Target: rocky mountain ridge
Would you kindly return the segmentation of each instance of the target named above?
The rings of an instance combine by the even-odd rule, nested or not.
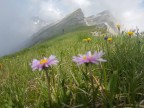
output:
[[[85,19],[84,15],[81,9],[79,9],[75,11],[64,18],[62,20],[58,21],[57,22],[46,26],[33,35],[28,41],[27,47],[28,46],[30,46],[42,41],[53,36],[55,36],[59,34],[63,34],[63,32],[68,31],[70,31],[78,27],[85,26],[87,26],[84,19]]]
[[[113,34],[117,34],[118,32],[118,31],[115,25],[116,25],[116,20],[111,13],[107,10],[104,11],[99,13],[95,15],[90,16],[86,18],[87,25],[90,26],[94,25],[101,26],[105,26],[110,33]]]
[[[102,27],[106,27],[109,32],[113,34],[117,34],[118,32],[116,27],[115,26],[116,21],[115,19],[109,11],[104,11],[95,15],[89,16],[90,17],[85,17],[84,14],[81,9],[77,9],[77,10],[70,14],[64,18],[52,24],[46,26],[33,35],[28,41],[27,47],[31,46],[44,40],[51,37],[55,36],[59,34],[63,34],[64,32],[68,32],[69,30],[69,32],[79,27],[86,26],[94,26],[94,25]]]

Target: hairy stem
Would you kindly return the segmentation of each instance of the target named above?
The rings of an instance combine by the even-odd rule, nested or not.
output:
[[[94,86],[93,75],[91,65],[89,65],[90,78],[91,82],[92,90],[92,94],[93,96],[92,99],[93,97],[92,102],[93,108],[95,108],[95,91]]]
[[[51,105],[51,93],[50,80],[50,76],[48,74],[48,69],[46,69],[46,75],[48,87],[48,97],[49,107],[52,108]]]

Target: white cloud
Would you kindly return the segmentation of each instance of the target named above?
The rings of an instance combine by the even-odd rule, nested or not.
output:
[[[90,5],[91,4],[89,0],[73,0],[71,1],[81,7],[86,7]]]
[[[39,13],[40,17],[44,18],[45,20],[54,21],[61,19],[63,17],[63,13],[60,11],[61,10],[56,7],[51,3],[47,2],[43,2],[42,4],[41,2],[40,9]]]
[[[122,21],[126,28],[130,29],[131,28],[136,28],[136,26],[140,28],[142,30],[144,30],[143,20],[144,16],[144,12],[140,10],[135,10],[131,11],[132,10],[124,12],[123,13],[121,17],[121,19],[124,21]]]
[[[103,3],[104,1],[106,7],[108,7],[114,15],[119,21],[119,22],[123,24],[125,28],[129,29],[132,28],[136,28],[137,25],[141,30],[144,30],[143,28],[144,28],[143,22],[142,20],[144,17],[144,11],[140,6],[140,2],[141,4],[142,0],[125,0],[121,1],[115,0],[108,0],[110,1],[103,0]]]

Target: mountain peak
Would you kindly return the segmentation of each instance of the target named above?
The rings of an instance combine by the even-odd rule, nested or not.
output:
[[[80,8],[79,8],[73,12],[82,12],[83,13],[82,9]]]
[[[66,18],[70,16],[72,16],[76,17],[77,15],[83,17],[84,17],[84,14],[81,8],[79,8],[73,12],[66,17]]]
[[[117,34],[118,32],[117,28],[115,26],[116,19],[115,19],[109,10],[105,10],[99,13],[94,16],[87,17],[86,20],[88,26],[97,25],[97,26],[101,26],[105,25],[106,26],[108,31],[113,34]]]
[[[109,10],[105,10],[99,13],[97,14],[100,15],[111,15],[111,12]]]

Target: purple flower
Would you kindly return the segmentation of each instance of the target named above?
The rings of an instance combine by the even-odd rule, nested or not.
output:
[[[40,71],[43,69],[47,68],[52,65],[57,65],[58,61],[56,57],[57,56],[52,55],[48,58],[44,57],[44,58],[40,60],[34,59],[32,62],[31,67],[33,71],[38,69]]]
[[[90,63],[95,64],[97,64],[101,62],[106,62],[106,60],[105,60],[102,58],[101,58],[104,54],[102,51],[98,52],[95,51],[93,55],[92,55],[91,51],[89,51],[84,55],[79,54],[79,56],[75,56],[73,57],[73,61],[79,65],[84,64]]]
[[[106,36],[105,35],[104,40],[107,40],[108,38],[108,36]]]

